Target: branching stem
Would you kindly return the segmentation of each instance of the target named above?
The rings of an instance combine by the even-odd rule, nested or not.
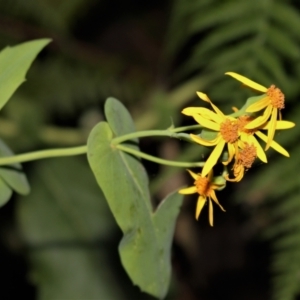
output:
[[[32,152],[13,156],[3,157],[0,158],[0,165],[7,165],[15,163],[20,163],[46,158],[55,157],[66,156],[70,156],[84,154],[87,152],[87,146],[85,145],[83,146],[73,147],[69,148],[53,149],[37,151]]]
[[[188,130],[200,129],[202,127],[199,125],[193,125],[191,126],[187,126],[175,128],[171,128],[166,130],[155,130],[143,131],[135,132],[118,137],[112,140],[112,145],[123,151],[127,152],[142,158],[157,162],[158,163],[173,166],[184,167],[203,166],[203,163],[198,163],[176,162],[169,161],[152,156],[146,154],[142,152],[133,150],[133,149],[119,144],[129,140],[133,140],[140,137],[155,136],[163,136],[174,137],[180,139],[184,139],[189,140],[189,135],[180,132]],[[41,159],[53,157],[68,156],[78,155],[87,153],[87,144],[82,146],[66,148],[53,149],[37,151],[13,156],[0,157],[0,166],[13,164],[14,163],[21,163]]]
[[[167,160],[152,156],[140,151],[131,148],[120,144],[115,147],[118,149],[133,155],[156,163],[175,167],[182,167],[186,168],[197,167],[203,167],[205,162],[182,162]]]
[[[113,139],[112,142],[113,145],[117,145],[129,140],[133,140],[137,138],[151,136],[169,136],[167,137],[182,139],[183,135],[179,133],[181,132],[191,130],[200,129],[203,127],[200,125],[190,125],[192,126],[187,126],[174,128],[170,128],[166,130],[156,130],[140,131],[127,134]]]

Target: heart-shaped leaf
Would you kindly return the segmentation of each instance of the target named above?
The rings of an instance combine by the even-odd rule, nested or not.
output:
[[[111,143],[114,137],[130,133],[135,131],[132,119],[124,106],[115,99],[111,98],[106,101],[105,111],[108,123],[102,122],[95,126],[88,139],[88,160],[98,183],[102,190],[107,200],[113,214],[124,235],[119,247],[120,256],[124,267],[133,282],[139,286],[141,290],[159,298],[164,298],[167,292],[171,273],[170,250],[176,220],[182,200],[182,196],[176,193],[169,196],[161,202],[156,211],[153,210],[149,193],[147,175],[140,161],[136,158],[115,148]],[[127,146],[137,149],[137,144],[127,142]]]

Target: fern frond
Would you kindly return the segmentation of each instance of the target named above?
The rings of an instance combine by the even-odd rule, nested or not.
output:
[[[270,16],[274,22],[276,22],[288,35],[292,35],[295,39],[299,41],[300,37],[299,34],[299,30],[300,22],[298,10],[290,4],[285,1],[273,1],[272,4],[272,8],[270,11]]]
[[[300,94],[300,66],[299,62],[300,52],[300,16],[299,11],[292,2],[283,0],[263,2],[258,0],[248,1],[240,1],[236,0],[219,2],[215,0],[207,1],[201,6],[202,1],[182,0],[175,0],[175,5],[177,12],[182,8],[181,13],[173,17],[169,33],[171,51],[174,60],[176,50],[188,48],[186,57],[182,58],[179,68],[171,75],[178,81],[200,74],[207,76],[220,73],[205,91],[214,101],[228,105],[237,104],[239,98],[244,99],[246,94],[238,89],[239,85],[220,78],[225,71],[233,71],[244,75],[266,86],[274,84],[281,88],[286,97],[286,106],[291,112],[283,118],[294,121],[299,120],[300,110],[299,98]],[[281,132],[275,136],[276,141],[283,145],[290,152],[291,158],[278,158],[278,154],[271,150],[267,152],[269,164],[260,164],[253,168],[255,176],[247,185],[243,186],[243,190],[236,193],[236,198],[250,202],[259,195],[260,199],[265,199],[265,206],[269,211],[267,223],[271,224],[265,231],[264,235],[271,239],[274,251],[271,267],[274,273],[273,288],[274,299],[283,300],[293,299],[296,295],[300,294],[300,200],[299,191],[300,181],[298,173],[300,144],[299,129],[295,129]],[[176,31],[180,31],[180,35],[175,35]],[[231,102],[225,104],[226,99]]]
[[[217,5],[217,1],[210,1],[210,4],[205,11],[201,10],[195,6],[190,7],[191,18],[191,22],[190,29],[192,34],[199,32],[199,29],[204,30],[211,28],[209,27],[214,27],[229,23],[236,20],[241,18],[245,15],[251,15],[251,3],[249,6],[249,2],[233,1],[228,1],[221,4]],[[199,3],[202,1],[198,1]]]
[[[263,3],[257,0],[251,1],[226,1],[221,4],[215,0],[207,1],[205,5],[201,6],[194,1],[186,1],[178,0],[174,2],[177,9],[187,7],[179,14],[175,16],[179,19],[172,22],[169,34],[171,41],[170,46],[184,47],[189,41],[195,41],[190,55],[172,75],[177,81],[198,72],[209,73],[222,70],[221,72],[229,70],[242,73],[255,80],[268,83],[275,81],[283,90],[289,86],[290,79],[285,67],[285,63],[296,61],[300,54],[298,50],[300,43],[300,35],[295,36],[295,29],[290,29],[297,24],[299,29],[299,14],[292,9],[289,4],[283,1],[278,1]],[[176,45],[176,33],[181,30],[181,35]],[[288,23],[286,18],[291,18],[290,24],[282,26],[283,20]],[[296,91],[300,90],[299,84]],[[235,69],[231,68],[234,63]]]
[[[276,26],[273,26],[268,29],[269,41],[271,47],[275,49],[281,55],[286,58],[297,59],[300,57],[299,47],[299,43],[292,38],[287,36],[287,32]]]

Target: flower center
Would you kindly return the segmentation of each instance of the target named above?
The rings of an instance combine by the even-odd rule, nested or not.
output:
[[[230,143],[234,143],[238,138],[238,125],[236,121],[234,120],[226,119],[225,121],[220,124],[220,132],[225,142]]]
[[[197,192],[201,195],[207,196],[209,194],[210,190],[210,183],[208,179],[209,178],[203,177],[199,177],[194,183],[197,189]]]
[[[242,115],[244,116],[240,116],[237,121],[238,126],[238,130],[241,132],[247,133],[247,134],[251,135],[257,131],[254,129],[246,129],[245,126],[249,123],[254,120],[254,118],[250,116],[246,115]]]
[[[279,88],[278,89],[275,85],[271,85],[267,91],[267,93],[266,93],[270,100],[271,104],[274,108],[282,109],[285,107],[284,104],[285,99],[284,95]]]
[[[252,165],[257,156],[256,149],[257,148],[253,145],[252,144],[250,145],[247,143],[245,143],[245,145],[243,149],[239,151],[239,154],[238,159],[241,165],[248,169],[251,168]]]

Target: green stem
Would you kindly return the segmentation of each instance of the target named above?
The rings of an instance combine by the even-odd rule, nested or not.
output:
[[[147,160],[152,161],[156,163],[170,166],[177,167],[182,167],[186,168],[195,167],[203,167],[205,163],[206,162],[182,162],[167,160],[158,158],[154,156],[149,155],[140,151],[132,149],[132,148],[122,145],[118,144],[117,146],[116,144],[116,148],[123,151],[138,157],[140,157]]]
[[[24,154],[17,155],[4,157],[0,157],[0,166],[5,165],[9,165],[15,163],[21,163],[41,159],[53,157],[68,156],[78,155],[83,154],[87,152],[87,145],[76,147],[46,150],[36,151]],[[180,133],[181,131],[197,129],[202,127],[199,125],[188,126],[168,129],[166,130],[157,130],[143,131],[131,133],[123,136],[118,137],[112,140],[112,145],[116,146],[120,143],[140,137],[153,136],[164,136],[175,137],[179,139],[185,139],[189,140],[189,136],[186,134]],[[149,160],[159,163],[173,166],[184,167],[203,166],[203,163],[196,163],[174,162],[161,159],[151,156],[124,146],[124,149],[118,146],[118,148],[124,151]]]
[[[113,145],[117,145],[128,140],[132,140],[140,137],[155,136],[169,136],[169,137],[174,134],[174,133],[168,130],[150,130],[146,131],[142,131],[130,133],[113,139],[111,144]]]
[[[172,129],[170,129],[174,132],[179,132],[191,130],[202,129],[203,127],[202,125],[198,124],[194,125],[191,125],[187,126],[179,127]]]
[[[41,159],[46,158],[64,156],[70,156],[83,154],[87,152],[87,146],[85,145],[81,146],[69,148],[56,149],[50,150],[46,150],[36,151],[24,154],[17,155],[13,156],[3,157],[0,158],[0,165],[7,165],[15,163],[21,163],[29,161]]]
[[[175,128],[171,128],[166,130],[154,130],[140,131],[127,134],[113,139],[112,141],[112,145],[117,145],[128,140],[132,140],[137,138],[151,136],[168,136],[168,137],[181,139],[183,137],[176,133],[189,130],[201,129],[203,127],[200,125],[190,125],[192,126],[187,126]]]

